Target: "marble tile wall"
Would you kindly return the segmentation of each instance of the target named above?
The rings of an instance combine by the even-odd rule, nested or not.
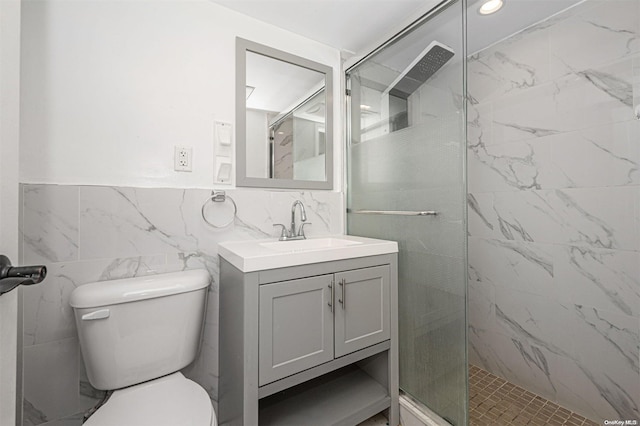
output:
[[[640,0],[588,1],[468,58],[468,90],[470,98],[468,118],[469,351],[471,362],[596,421],[640,418],[640,123],[634,113],[640,101]]]
[[[223,241],[275,237],[273,223],[287,223],[290,219],[290,207],[297,198],[305,204],[311,225],[306,230],[308,235],[337,234],[343,231],[343,202],[341,193],[321,191],[306,192],[253,190],[230,190],[226,192],[236,201],[238,211],[234,224],[224,229],[215,229],[205,224],[201,216],[201,206],[210,194],[210,190],[82,186],[23,185],[22,226],[22,264],[42,263],[48,266],[48,277],[40,286],[24,287],[24,425],[51,424],[78,424],[81,419],[77,414],[95,405],[101,394],[88,384],[79,347],[72,309],[68,305],[70,293],[84,283],[197,268],[206,268],[212,276],[203,343],[200,356],[185,372],[205,388],[213,401],[217,400],[218,356],[218,271],[217,244]],[[232,216],[232,209],[228,204],[207,205],[206,216],[215,224],[222,224]]]

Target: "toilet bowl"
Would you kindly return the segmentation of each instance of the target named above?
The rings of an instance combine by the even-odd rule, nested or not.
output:
[[[72,293],[70,303],[74,310],[82,354],[90,383],[98,390],[114,390],[109,399],[92,414],[84,425],[93,426],[217,426],[217,420],[208,394],[201,386],[183,376],[179,371],[195,360],[200,342],[210,276],[203,269],[181,272],[87,284],[79,287]]]
[[[208,395],[201,387],[178,372],[167,376],[123,389],[114,391],[108,401],[103,405],[85,422],[84,426],[188,426],[217,426],[216,417]]]

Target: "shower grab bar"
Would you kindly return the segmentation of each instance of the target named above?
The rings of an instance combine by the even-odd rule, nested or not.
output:
[[[355,210],[347,209],[347,213],[359,214],[378,215],[388,215],[411,216],[435,216],[439,213],[435,211],[397,211],[375,210]]]

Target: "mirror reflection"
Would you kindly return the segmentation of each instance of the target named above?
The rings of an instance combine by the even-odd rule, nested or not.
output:
[[[252,178],[263,178],[310,181],[326,181],[326,114],[325,73],[320,72],[247,50],[246,59],[246,176]]]

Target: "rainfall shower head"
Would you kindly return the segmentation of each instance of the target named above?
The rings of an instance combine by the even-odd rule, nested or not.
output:
[[[430,78],[447,62],[454,56],[454,51],[447,46],[436,41],[432,41],[426,49],[421,52],[414,60],[394,81],[385,92],[402,99],[406,99],[425,82]]]

